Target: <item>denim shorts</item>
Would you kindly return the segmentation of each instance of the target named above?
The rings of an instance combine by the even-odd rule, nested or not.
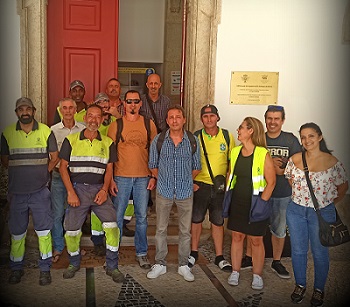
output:
[[[275,237],[280,238],[284,238],[286,235],[286,210],[288,205],[291,200],[290,196],[282,198],[270,198],[270,202],[272,207],[272,210],[270,218],[270,231]]]
[[[207,210],[209,210],[209,221],[217,226],[222,226],[224,222],[222,215],[223,208],[222,206],[224,194],[219,194],[215,193],[213,185],[206,184],[201,182],[194,182],[200,187],[194,194],[193,198],[193,202],[192,223],[201,223],[204,221]]]

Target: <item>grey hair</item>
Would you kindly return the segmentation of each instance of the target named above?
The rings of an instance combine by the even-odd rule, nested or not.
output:
[[[72,99],[68,97],[66,97],[64,98],[59,101],[59,106],[60,110],[62,107],[62,103],[65,101],[67,101],[72,102],[74,107],[77,108],[76,102]]]

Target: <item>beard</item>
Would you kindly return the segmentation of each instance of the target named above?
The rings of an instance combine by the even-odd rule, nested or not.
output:
[[[23,124],[29,124],[33,121],[34,117],[33,115],[23,115],[19,117],[18,116],[19,121]]]
[[[136,114],[135,110],[133,108],[130,113],[132,114]]]
[[[87,125],[86,128],[88,130],[91,132],[95,132],[99,130],[97,129],[100,127],[95,126],[91,126]]]

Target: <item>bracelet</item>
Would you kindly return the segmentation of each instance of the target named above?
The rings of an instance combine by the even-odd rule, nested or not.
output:
[[[150,175],[147,176],[152,179],[152,178],[156,180],[158,179],[154,176]]]
[[[108,194],[107,191],[102,188],[101,187],[100,191],[104,191],[107,195]]]

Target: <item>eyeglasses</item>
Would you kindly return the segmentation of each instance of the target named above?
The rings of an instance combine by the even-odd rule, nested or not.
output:
[[[248,126],[239,125],[238,130],[240,130],[244,128],[250,129],[249,128]]]
[[[139,99],[127,99],[125,102],[128,104],[133,104],[131,103],[138,104],[139,104],[141,100]]]
[[[279,105],[269,105],[267,109],[269,110],[273,110],[282,111],[284,110],[284,107]]]

